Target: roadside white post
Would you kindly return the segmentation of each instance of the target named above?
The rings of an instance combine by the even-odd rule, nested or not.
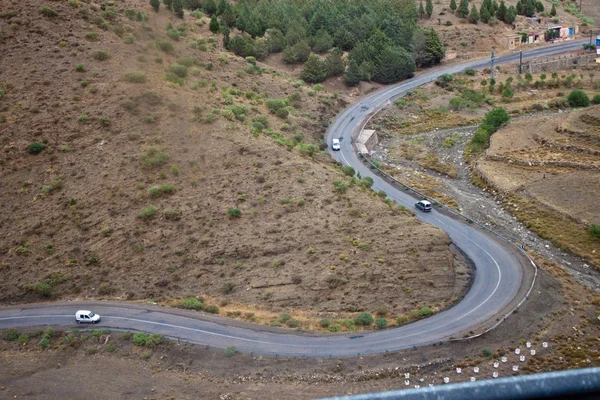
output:
[[[461,368],[456,368],[456,372],[457,374],[461,374],[462,370]]]
[[[505,363],[507,362],[507,357],[505,356],[504,355],[501,359],[502,362]]]
[[[443,380],[445,384],[449,383],[450,379],[449,381],[449,377],[444,377]]]
[[[493,366],[494,368],[498,368],[499,367],[499,363],[498,362],[494,362]]]
[[[516,348],[515,350],[515,354],[518,355],[519,355],[521,351],[520,348]]]
[[[525,356],[523,355],[520,356],[520,361],[523,362],[525,361]]]
[[[498,378],[499,375],[498,372],[494,371],[492,376],[494,377],[492,378]]]
[[[512,370],[516,372],[517,370],[518,372],[519,367],[518,365],[513,365]]]
[[[474,367],[473,371],[475,372],[473,373],[479,373],[479,367]]]
[[[474,377],[470,377],[470,381],[473,382],[477,381],[476,380],[476,378]]]
[[[532,349],[531,348],[530,354],[533,356],[536,354],[536,350]]]

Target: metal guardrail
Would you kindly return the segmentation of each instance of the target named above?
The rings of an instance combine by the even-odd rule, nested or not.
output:
[[[529,375],[522,375],[513,377],[452,384],[376,393],[369,393],[350,396],[330,398],[330,400],[461,400],[479,399],[496,400],[537,399],[598,399],[600,395],[600,368],[589,368],[585,369],[571,370]]]
[[[376,170],[381,174],[402,187],[405,191],[413,193],[424,199],[430,200],[434,206],[440,206],[446,211],[454,215],[464,219],[470,223],[474,224],[498,237],[510,245],[514,246],[518,251],[529,260],[534,269],[534,276],[530,287],[525,296],[518,304],[491,327],[483,332],[468,337],[456,339],[449,339],[449,342],[469,340],[479,337],[487,333],[496,328],[518,309],[529,297],[537,279],[538,269],[532,257],[528,254],[520,247],[515,243],[501,234],[471,218],[454,210],[435,199],[422,193],[408,185],[396,179],[378,167],[363,153],[358,153],[360,158],[368,162],[372,169]],[[383,105],[376,108],[374,112],[370,114],[368,118],[363,121],[358,132],[361,133],[372,118],[386,107]],[[405,92],[391,97],[386,101],[391,101],[404,96]]]

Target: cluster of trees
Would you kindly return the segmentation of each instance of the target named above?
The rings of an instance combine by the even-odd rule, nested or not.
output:
[[[415,0],[239,0],[234,4],[227,0],[163,0],[166,6],[176,12],[175,2],[181,2],[184,8],[192,10],[200,9],[211,17],[209,28],[214,32],[222,32],[225,47],[238,55],[245,57],[252,56],[259,60],[271,53],[282,53],[285,63],[306,63],[303,73],[303,79],[312,82],[322,81],[329,76],[342,75],[350,86],[366,80],[388,83],[412,76],[417,66],[427,66],[439,63],[446,53],[443,43],[434,30],[417,28],[419,13]],[[432,0],[427,0],[423,15],[430,16],[433,11]]]
[[[457,6],[456,0],[451,0],[450,7],[456,14],[458,16],[462,18],[468,18],[469,22],[476,24],[479,21],[486,23],[494,21],[494,19],[502,21],[508,24],[513,24],[518,14],[518,9],[514,6],[507,7],[504,0],[499,3],[495,0],[485,0],[483,1],[479,10],[478,10],[474,3],[469,10],[469,4],[468,0],[460,0],[460,4]]]

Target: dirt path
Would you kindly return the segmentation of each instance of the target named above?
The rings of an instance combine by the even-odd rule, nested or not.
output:
[[[462,157],[467,142],[476,130],[476,126],[471,126],[450,129],[438,130],[396,138],[383,138],[374,150],[373,158],[403,170],[403,174],[408,177],[416,171],[422,174],[426,174],[443,182],[444,193],[455,199],[459,206],[461,212],[469,217],[482,223],[516,243],[523,243],[527,249],[533,250],[549,260],[555,261],[565,268],[573,277],[596,292],[600,293],[600,273],[579,258],[564,252],[557,248],[549,241],[541,238],[529,230],[503,207],[502,203],[495,192],[491,193],[472,184],[470,170]],[[416,161],[393,157],[391,149],[403,144],[412,142],[420,144],[432,150],[443,163],[452,164],[457,168],[458,174],[456,179],[423,168]],[[448,148],[444,146],[445,139],[450,137],[455,139],[455,144]],[[539,114],[519,118],[531,118]]]

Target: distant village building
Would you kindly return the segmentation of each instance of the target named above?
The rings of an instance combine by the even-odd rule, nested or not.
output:
[[[516,32],[497,35],[494,38],[499,45],[507,49],[512,50],[524,46],[546,42],[550,40],[555,41],[569,40],[574,38],[579,32],[579,25],[567,26],[553,23],[554,19],[536,15],[532,17],[526,17],[522,16],[515,22],[514,27]],[[548,31],[557,32],[547,36]]]

